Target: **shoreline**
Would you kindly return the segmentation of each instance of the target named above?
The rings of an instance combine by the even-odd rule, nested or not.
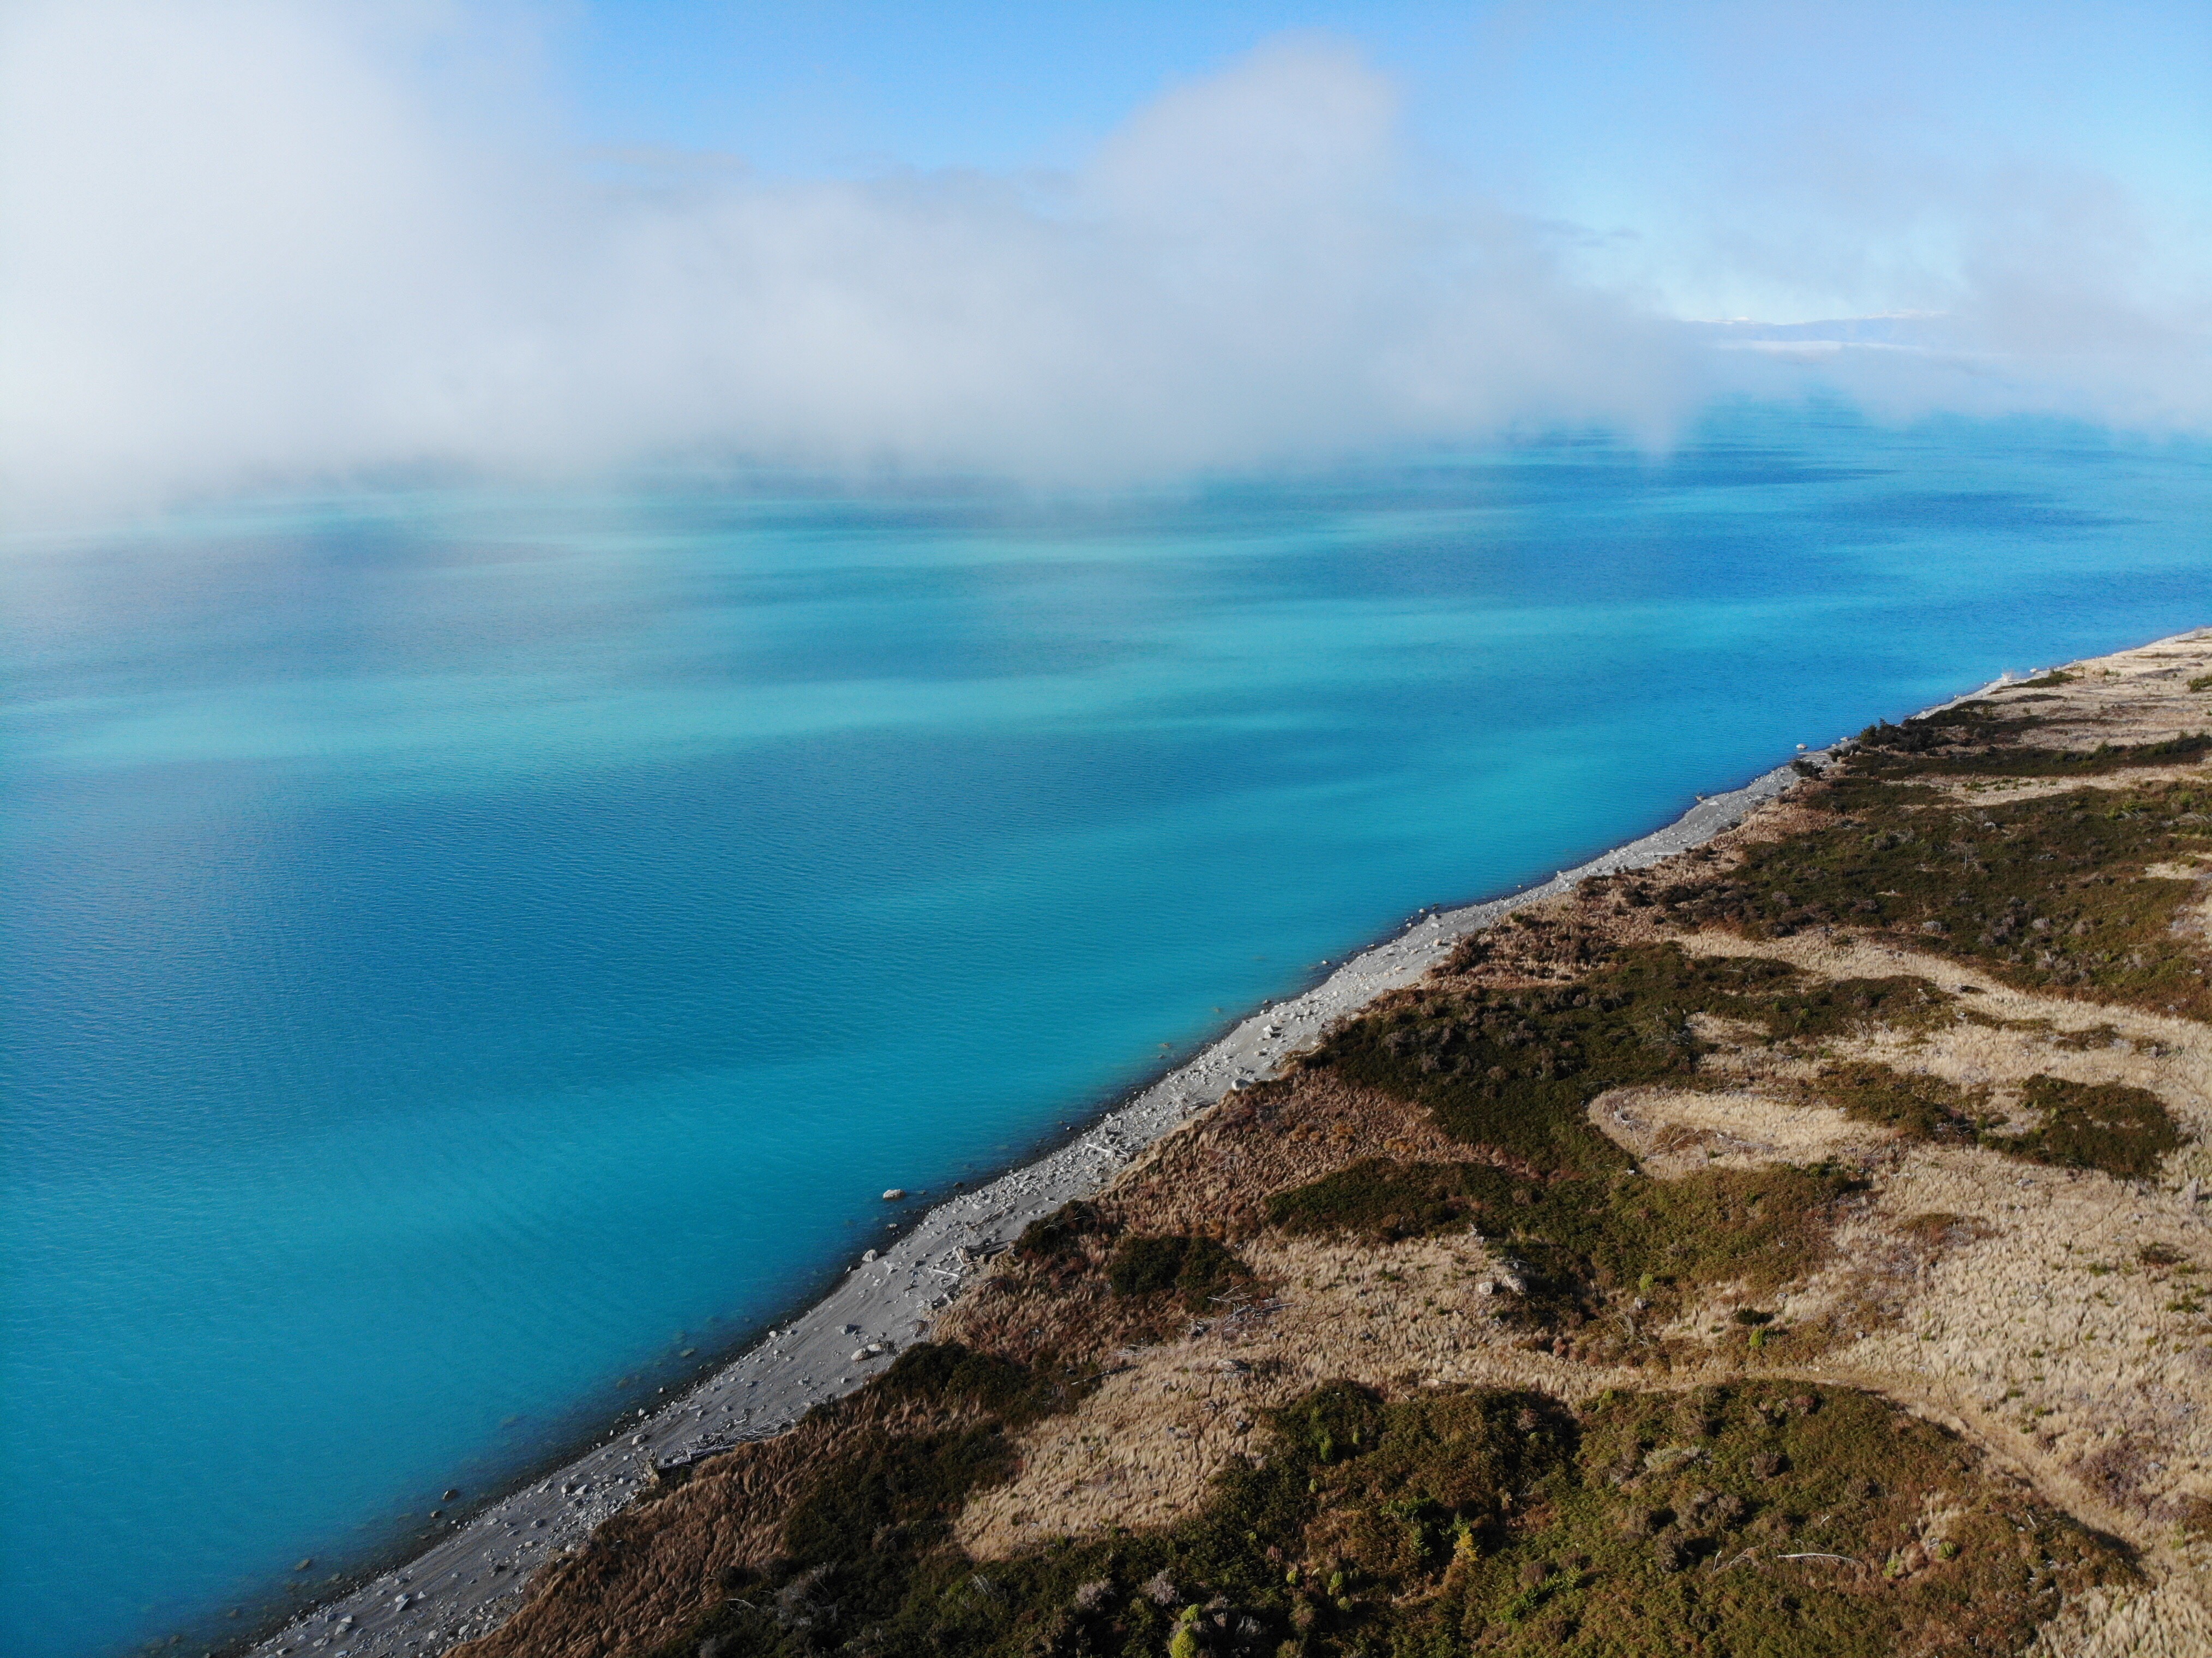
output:
[[[1832,750],[1812,749],[1731,790],[1702,798],[1670,823],[1504,897],[1420,913],[1397,931],[1334,963],[1326,977],[1304,992],[1258,1007],[1187,1060],[1133,1090],[1072,1137],[977,1187],[934,1204],[887,1247],[848,1269],[804,1311],[645,1417],[486,1505],[446,1537],[349,1590],[292,1616],[279,1630],[240,1649],[258,1658],[313,1652],[352,1658],[429,1655],[490,1631],[522,1602],[535,1570],[580,1544],[599,1523],[659,1483],[659,1469],[675,1470],[741,1442],[783,1432],[813,1406],[858,1388],[915,1342],[972,1274],[1034,1219],[1100,1188],[1152,1144],[1227,1095],[1264,1078],[1332,1023],[1388,992],[1417,981],[1462,940],[1520,908],[1559,895],[1588,877],[1647,865],[1711,840],[1798,780],[1797,762],[1823,764]]]
[[[270,1634],[241,1641],[228,1650],[267,1658],[314,1652],[337,1658],[422,1658],[493,1631],[523,1602],[537,1569],[579,1546],[599,1525],[675,1471],[740,1443],[783,1433],[815,1406],[854,1390],[917,1341],[975,1272],[1036,1218],[1103,1187],[1154,1143],[1232,1092],[1275,1074],[1280,1061],[1381,995],[1418,981],[1464,938],[1519,908],[1564,893],[1586,878],[1647,866],[1712,840],[1800,780],[1799,764],[1824,766],[1836,749],[1807,750],[1734,789],[1704,797],[1662,827],[1503,897],[1419,911],[1401,927],[1340,960],[1307,990],[1256,1007],[1184,1061],[1127,1090],[1076,1133],[1042,1139],[1042,1149],[981,1185],[933,1205],[885,1248],[839,1270],[827,1291],[793,1299],[801,1310],[632,1424],[626,1414],[580,1452],[552,1454],[544,1471],[489,1503],[430,1546],[290,1616]],[[1920,712],[1931,713],[2031,676],[2008,673]]]
[[[933,1341],[854,1394],[646,1497],[538,1579],[516,1613],[450,1658],[779,1650],[794,1639],[979,1654],[1028,1645],[1158,1649],[1200,1615],[1200,1649],[1447,1645],[1518,1624],[1508,1644],[1669,1650],[1691,1620],[1734,1646],[1759,1646],[1780,1619],[1866,1649],[1946,1643],[2090,1658],[2115,1626],[2163,1653],[2211,1649],[2212,1373],[2202,1364],[2212,1140],[2212,835],[2204,820],[2212,629],[2196,629],[1869,732],[1717,841],[1512,911],[1413,984],[1364,1005],[1242,1098],[1224,1098],[990,1261],[928,1330]],[[1443,1545],[1444,1514],[1482,1532],[1472,1550]],[[1535,1617],[1531,1589],[1576,1597]],[[1425,939],[1428,910],[1387,963]]]

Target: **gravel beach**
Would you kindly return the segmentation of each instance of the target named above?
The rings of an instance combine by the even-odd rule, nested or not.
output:
[[[1648,865],[1713,838],[1796,780],[1786,764],[1735,790],[1702,799],[1673,824],[1506,899],[1418,915],[1400,933],[1346,962],[1311,991],[1259,1010],[1188,1063],[1146,1087],[1071,1143],[981,1187],[935,1206],[897,1241],[856,1266],[812,1309],[617,1437],[498,1502],[417,1557],[342,1598],[315,1607],[252,1649],[257,1658],[313,1652],[343,1658],[434,1654],[496,1627],[520,1603],[535,1569],[581,1543],[593,1527],[656,1483],[656,1470],[783,1430],[817,1404],[852,1390],[928,1333],[932,1320],[984,1262],[1036,1218],[1100,1188],[1147,1145],[1235,1089],[1272,1074],[1285,1057],[1310,1045],[1334,1022],[1386,992],[1416,982],[1461,939],[1517,908],[1563,892],[1584,878]],[[1825,751],[1802,757],[1822,764]]]

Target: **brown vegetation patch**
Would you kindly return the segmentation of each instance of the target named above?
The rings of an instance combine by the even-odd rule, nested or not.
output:
[[[1385,1242],[1416,1232],[1460,1230],[1487,1238],[1500,1263],[1494,1318],[1553,1351],[1602,1363],[1672,1365],[1678,1357],[1661,1328],[1675,1311],[1722,1297],[1729,1304],[1805,1277],[1826,1257],[1831,1230],[1865,1185],[1852,1175],[1826,1168],[1708,1169],[1668,1181],[1626,1173],[1595,1179],[1534,1180],[1480,1163],[1406,1165],[1371,1159],[1273,1199],[1270,1217],[1288,1233]],[[1755,1351],[1778,1333],[1759,1328],[1748,1339]]]
[[[2039,1632],[2023,1658],[2198,1658],[2212,1650],[2212,1606],[2208,1606],[2202,1588],[2182,1578],[2094,1587],[2062,1609]]]
[[[1100,1206],[1132,1230],[1160,1233],[1194,1229],[1230,1240],[1250,1235],[1263,1224],[1266,1201],[1274,1192],[1312,1179],[1358,1157],[1377,1154],[1415,1160],[1464,1155],[1464,1148],[1443,1132],[1418,1105],[1325,1071],[1303,1071],[1229,1097],[1195,1123],[1161,1142],[1125,1173]]]
[[[1225,1288],[1206,1288],[1194,1308],[1176,1295],[1115,1295],[1109,1277],[1113,1254],[1124,1237],[1204,1236],[1235,1243],[1261,1230],[1272,1193],[1332,1170],[1371,1147],[1418,1158],[1464,1153],[1415,1107],[1327,1072],[1306,1072],[1230,1096],[1213,1110],[1159,1142],[1092,1203],[1074,1205],[1036,1227],[939,1318],[936,1335],[1029,1363],[1077,1367],[1109,1363],[1118,1349],[1169,1339]]]
[[[1859,1063],[1896,1069],[1907,1088],[1921,1088],[1923,1075],[1937,1085],[1935,1091],[1970,1114],[1984,1097],[1992,1113],[2016,1108],[2030,1080],[2042,1074],[2087,1084],[2116,1084],[2151,1093],[2173,1122],[2183,1144],[2165,1158],[2168,1179],[2212,1175],[2205,1140],[2212,1132],[2212,1029],[2198,1021],[2036,993],[1917,953],[1846,934],[1809,933],[1759,944],[1760,956],[1781,958],[1804,972],[1850,981],[1881,969],[1928,978],[1944,977],[1960,990],[1952,1021],[1902,1031],[1868,1029],[1832,1044],[1834,1075],[1849,1077]],[[1747,943],[1726,934],[1690,934],[1676,941],[1691,954],[1728,954],[1746,951]],[[2032,1127],[2033,1114],[2021,1110],[2014,1128]]]
[[[1175,1339],[1126,1351],[1073,1412],[1036,1422],[1018,1436],[1019,1473],[971,1501],[959,1524],[963,1543],[981,1558],[1000,1558],[1054,1534],[1088,1534],[1109,1527],[1170,1523],[1196,1510],[1218,1474],[1255,1450],[1262,1412],[1335,1376],[1379,1389],[1468,1384],[1542,1388],[1573,1400],[1636,1376],[1634,1369],[1605,1369],[1567,1353],[1531,1352],[1500,1281],[1510,1276],[1489,1247],[1463,1233],[1381,1243],[1302,1237],[1261,1237],[1243,1246],[1253,1269],[1277,1288],[1273,1297],[1240,1313],[1197,1323]]]
[[[2212,1489],[2212,1329],[2188,1244],[2201,1235],[2189,1201],[2176,1193],[2128,1188],[2100,1175],[2034,1169],[1980,1149],[1924,1146],[1909,1150],[1881,1181],[1874,1208],[1839,1227],[1830,1265],[1792,1294],[1793,1315],[1802,1327],[1823,1325],[1834,1339],[1828,1362],[1855,1380],[1943,1404],[1984,1439],[2008,1449],[2073,1509],[2149,1546],[2158,1540],[2150,1518],[2161,1503]],[[2179,1263],[2149,1267],[2140,1258],[2146,1246]],[[2123,1439],[2141,1448],[2141,1455],[2111,1451]]]
[[[797,1655],[852,1645],[887,1652],[1060,1653],[1176,1658],[1349,1658],[1363,1653],[1460,1651],[1525,1655],[1692,1649],[1821,1658],[2015,1650],[2072,1597],[2140,1582],[2124,1551],[2039,1504],[1942,1430],[1847,1388],[1754,1384],[1662,1394],[1610,1391],[1571,1410],[1534,1389],[1422,1389],[1393,1397],[1338,1378],[1257,1414],[1254,1458],[1225,1466],[1198,1504],[1171,1523],[1035,1540],[983,1560],[951,1541],[912,1551],[896,1577],[860,1569],[857,1539],[795,1553],[684,1636],[727,1654]]]
[[[907,1355],[878,1383],[845,1400],[815,1409],[787,1434],[739,1447],[701,1464],[689,1479],[666,1493],[640,1501],[603,1523],[578,1553],[550,1564],[537,1576],[526,1604],[496,1631],[453,1649],[459,1658],[594,1658],[651,1650],[719,1604],[727,1574],[763,1570],[786,1552],[787,1523],[827,1467],[852,1462],[887,1444],[956,1442],[981,1436],[988,1452],[1002,1419],[1032,1415],[1043,1402],[1027,1376],[979,1360],[966,1375],[944,1363],[946,1348]]]

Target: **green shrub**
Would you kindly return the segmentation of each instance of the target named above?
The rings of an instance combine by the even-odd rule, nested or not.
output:
[[[1815,1083],[1821,1095],[1856,1120],[1875,1123],[1915,1140],[1972,1144],[1986,1112],[1986,1090],[1970,1091],[1933,1076],[1902,1073],[1879,1062],[1859,1061],[1822,1067]]]
[[[1182,1236],[1132,1236],[1122,1239],[1108,1264],[1108,1284],[1117,1296],[1137,1297],[1175,1291],[1190,1310],[1203,1310],[1212,1297],[1225,1294],[1249,1275],[1232,1250],[1212,1238]]]
[[[1786,1384],[1603,1394],[1577,1414],[1540,1394],[1444,1388],[1394,1401],[1337,1382],[1271,1415],[1263,1458],[1225,1471],[1203,1509],[1171,1527],[1043,1542],[1014,1558],[979,1565],[957,1549],[942,1523],[950,1501],[997,1465],[954,1438],[902,1455],[873,1446],[826,1467],[786,1530],[789,1555],[765,1575],[732,1576],[699,1622],[656,1658],[692,1658],[708,1638],[726,1658],[796,1658],[833,1651],[924,1658],[1440,1658],[1451,1653],[1590,1658],[1677,1652],[1781,1658],[1874,1658],[1898,1652],[2019,1651],[2067,1594],[2133,1576],[2123,1551],[2032,1502],[1943,1431],[1867,1394]],[[1936,1509],[1947,1515],[1939,1534],[1923,1531]]]
[[[2147,1090],[2119,1084],[2083,1084],[2039,1074],[2027,1084],[2024,1102],[2039,1117],[2035,1126],[2020,1136],[1987,1136],[1986,1143],[2012,1156],[2063,1167],[2097,1169],[2124,1179],[2155,1175],[2164,1156],[2183,1144],[2185,1137],[2158,1097]]]
[[[1012,1248],[1019,1258],[1036,1262],[1048,1262],[1081,1257],[1085,1238],[1107,1235],[1111,1230],[1093,1203],[1077,1199],[1048,1214],[1028,1224]]]
[[[1806,977],[1785,963],[1759,957],[1691,957],[1672,944],[1625,950],[1571,985],[1529,989],[1417,992],[1396,999],[1340,1027],[1304,1062],[1310,1067],[1333,1067],[1352,1080],[1427,1104],[1443,1130],[1473,1145],[1492,1148],[1533,1172],[1592,1174],[1626,1168],[1629,1156],[1587,1121],[1588,1103],[1607,1088],[1635,1084],[1698,1084],[1697,1059],[1707,1048],[1691,1030],[1690,1016],[1702,1012],[1751,1023],[1775,1041],[1826,1039],[1879,1021],[1893,1028],[1947,1018],[1953,997],[1912,976],[1830,982]]]
[[[2212,1014],[2202,950],[2173,925],[2196,893],[2189,881],[2143,878],[2146,865],[2212,850],[2201,790],[2179,784],[2079,791],[2009,803],[1957,802],[1918,786],[1852,776],[1820,786],[1811,804],[1829,808],[1827,821],[1784,839],[1749,846],[1738,866],[1702,884],[1674,886],[1653,895],[1676,924],[1728,927],[1752,938],[1786,936],[1814,926],[1843,926],[1904,934],[1916,949],[1978,963],[2023,987],[2079,991],[2173,1011]]]
[[[1749,1170],[1711,1169],[1665,1182],[1625,1173],[1597,1178],[1532,1178],[1482,1163],[1400,1163],[1374,1158],[1269,1199],[1269,1222],[1293,1233],[1343,1233],[1376,1241],[1474,1227],[1516,1264],[1524,1292],[1504,1307],[1508,1315],[1537,1329],[1577,1331],[1597,1320],[1607,1300],[1634,1291],[1647,1299],[1674,1303],[1692,1288],[1726,1281],[1757,1291],[1775,1287],[1815,1269],[1825,1258],[1838,1204],[1863,1188],[1863,1181],[1842,1172],[1781,1166]],[[1618,1326],[1601,1326],[1602,1339],[1618,1343]]]
[[[1013,1422],[1024,1422],[1058,1407],[1066,1401],[1057,1388],[1026,1367],[990,1353],[975,1351],[956,1342],[921,1343],[903,1351],[872,1385],[872,1392],[890,1398],[983,1409]]]
[[[2100,775],[2142,767],[2169,765],[2193,760],[2212,750],[2212,733],[2197,732],[2148,744],[2128,745],[2101,744],[2089,751],[2022,747],[1922,759],[1909,764],[1892,762],[1876,766],[1875,774],[1890,776],[1924,774],[2016,776],[2031,778]]]

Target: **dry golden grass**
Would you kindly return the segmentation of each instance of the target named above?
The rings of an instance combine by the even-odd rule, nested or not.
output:
[[[1311,1181],[1363,1156],[1382,1155],[1413,1160],[1465,1157],[1468,1148],[1439,1132],[1424,1109],[1322,1072],[1303,1075],[1237,1095],[1157,1143],[1121,1175],[1095,1205],[1104,1226],[1138,1235],[1200,1235],[1236,1242],[1260,1232],[1267,1196]],[[1158,1339],[1164,1311],[1151,1303],[1135,1306],[1109,1293],[1102,1272],[1111,1239],[1086,1239],[1081,1257],[1040,1264],[1011,1251],[937,1321],[932,1339],[958,1342],[1027,1363],[1099,1362],[1127,1345]]]
[[[741,1446],[702,1464],[684,1484],[632,1505],[600,1525],[585,1550],[543,1568],[524,1606],[496,1631],[451,1649],[457,1658],[610,1658],[647,1651],[674,1637],[718,1598],[724,1571],[764,1567],[780,1552],[785,1516],[793,1497],[817,1469],[866,1436],[914,1434],[962,1425],[962,1412],[911,1400],[864,1393],[835,1412],[815,1412],[787,1435]]]
[[[1806,934],[1751,943],[1730,933],[1685,933],[1675,941],[1698,956],[1753,955],[1786,962],[1808,973],[1832,979],[1904,975],[1923,977],[1945,988],[1962,991],[1960,1017],[1954,1026],[1923,1031],[1881,1033],[1832,1044],[1833,1057],[1875,1059],[1905,1071],[1922,1071],[1966,1086],[1993,1085],[2016,1084],[2039,1072],[2083,1083],[2120,1083],[2156,1093],[2179,1124],[2197,1139],[2168,1157],[2163,1179],[2175,1187],[2195,1177],[2212,1182],[2212,1029],[2195,1020],[2072,997],[2043,996],[2013,987],[1973,966],[1842,934]]]
[[[2165,1581],[2136,1588],[2093,1589],[2066,1607],[2042,1630],[2023,1658],[2202,1658],[2212,1650],[2212,1612],[2197,1585],[2186,1581]]]
[[[2212,1497],[2212,1357],[2203,1315],[2187,1310],[2212,1257],[2202,1225],[2177,1194],[2137,1190],[2093,1172],[2033,1169],[1980,1150],[1915,1146],[1881,1180],[1874,1213],[1839,1231],[1837,1260],[1784,1303],[1784,1316],[1815,1323],[1826,1315],[1865,1319],[1862,1330],[1842,1330],[1832,1359],[1842,1373],[1937,1406],[1969,1424],[1976,1437],[2010,1451],[2045,1488],[2070,1491],[2074,1512],[2148,1547],[2191,1497]],[[1933,1249],[1899,1249],[1918,1216],[1971,1216],[1978,1224]],[[2146,1249],[2175,1264],[2146,1265]]]
[[[2073,665],[2069,683],[2038,689],[2007,688],[1983,700],[2008,714],[2033,715],[2043,721],[2028,739],[2039,746],[2072,749],[2151,744],[2212,730],[2212,695],[2188,690],[2188,682],[2212,671],[2212,632],[2202,630],[2180,641]],[[2191,763],[2129,768],[2118,773],[2075,778],[1928,777],[1922,780],[1951,797],[2013,802],[2064,793],[2081,786],[2119,790],[2149,783],[2204,780],[2212,769],[2212,756]]]
[[[1749,1168],[1780,1162],[1809,1164],[1829,1159],[1863,1157],[1889,1145],[1891,1135],[1852,1120],[1836,1108],[1747,1092],[1705,1092],[1641,1087],[1610,1090],[1593,1102],[1588,1113],[1592,1124],[1636,1156],[1645,1174],[1669,1180],[1709,1167]]]
[[[1395,1097],[1347,1084],[1331,1073],[1303,1073],[1231,1096],[1195,1122],[1156,1144],[1117,1181],[1101,1206],[1132,1230],[1144,1233],[1200,1232],[1230,1240],[1260,1231],[1268,1196],[1318,1177],[1361,1157],[1385,1156],[1407,1160],[1465,1157],[1468,1148],[1442,1133],[1424,1108]]]
[[[1247,1244],[1245,1255],[1274,1294],[1247,1314],[1210,1321],[1200,1332],[1126,1355],[1126,1368],[1109,1376],[1073,1412],[1041,1420],[1019,1437],[1020,1473],[971,1500],[958,1526],[961,1542],[981,1557],[1000,1557],[1046,1537],[1163,1523],[1195,1509],[1219,1471],[1252,1449],[1259,1414],[1332,1379],[1346,1378],[1390,1394],[1439,1382],[1538,1388],[1571,1400],[1650,1379],[1642,1370],[1601,1369],[1527,1351],[1492,1314],[1499,1299],[1481,1291],[1498,1270],[1482,1242],[1466,1235],[1369,1246],[1305,1238],[1265,1237]]]
[[[2160,741],[2212,728],[2212,695],[2189,690],[2189,682],[2212,671],[2212,629],[2201,629],[2175,640],[2074,664],[2062,671],[2071,677],[2059,685],[2010,686],[1990,694],[1985,700],[2004,712],[2035,715],[2044,721],[2034,740],[2052,747],[2091,747],[2100,742],[2137,744]]]
[[[2212,757],[2190,764],[2130,768],[2123,771],[2065,777],[2027,778],[1966,778],[1930,775],[1913,780],[1947,799],[2004,805],[2063,794],[2084,788],[2112,791],[2129,790],[2152,784],[2178,782],[2203,782],[2212,778]]]

